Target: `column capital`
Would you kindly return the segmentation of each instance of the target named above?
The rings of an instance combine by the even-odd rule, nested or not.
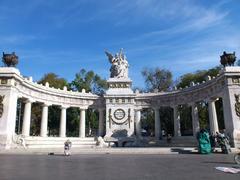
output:
[[[207,98],[206,100],[208,103],[210,102],[214,102],[219,98]]]
[[[27,99],[23,101],[26,103],[31,103],[36,102],[34,99],[30,98]]]
[[[44,107],[47,107],[53,105],[51,103],[45,102],[41,105]]]
[[[190,106],[196,106],[197,104],[197,102],[191,102],[187,104]]]
[[[78,108],[81,110],[87,110],[88,108],[88,106],[82,106]]]
[[[105,111],[107,109],[105,108],[97,108],[98,113],[100,111]]]
[[[65,105],[61,105],[61,107],[59,108],[63,109],[67,109],[71,106]]]
[[[137,107],[133,110],[138,111],[140,111],[144,108],[140,107]]]
[[[177,104],[175,105],[170,105],[170,107],[174,109],[174,108],[178,108],[179,105]]]
[[[155,107],[157,106],[151,108],[155,111],[157,111],[161,108],[159,107]]]

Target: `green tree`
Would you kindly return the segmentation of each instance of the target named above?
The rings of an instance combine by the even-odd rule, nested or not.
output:
[[[154,131],[154,111],[151,109],[143,109],[143,111],[141,113],[141,121],[142,125],[141,123],[143,129],[147,131],[148,135],[153,135]]]
[[[162,107],[161,106],[160,111],[161,126],[162,130],[163,130],[167,133],[165,134],[172,134],[173,136],[174,132],[174,124],[173,109],[170,107]]]
[[[202,83],[200,82],[205,81],[207,76],[217,76],[217,75],[219,72],[221,68],[222,67],[218,66],[217,67],[209,69],[210,70],[199,70],[193,73],[189,73],[185,74],[179,78],[181,79],[177,80],[180,82],[177,83],[177,87],[180,88],[180,87],[183,88],[187,86],[191,86],[190,85],[191,82],[198,83]]]
[[[172,78],[172,74],[169,70],[157,68],[153,69],[151,68],[145,68],[142,70],[142,74],[145,80],[146,88],[149,91],[153,91],[156,89],[159,91],[167,91],[172,86],[173,82]]]
[[[107,84],[106,80],[101,78],[100,76],[96,74],[92,71],[86,71],[85,69],[81,69],[75,76],[75,78],[70,84],[71,89],[77,91],[82,91],[83,88],[84,90],[85,88],[86,92],[91,92],[96,94],[101,95],[104,93],[107,88]]]
[[[62,89],[64,86],[68,86],[68,84],[67,80],[63,78],[59,78],[58,75],[57,75],[54,73],[48,73],[44,75],[38,82],[40,84],[46,84],[44,83],[48,82],[50,87],[58,88]]]
[[[30,134],[34,136],[39,135],[40,135],[41,118],[41,116],[42,108],[40,103],[33,103],[32,106],[31,122]],[[24,110],[24,105],[23,108]]]
[[[172,74],[169,70],[157,68],[153,69],[154,68],[145,68],[142,70],[142,74],[145,80],[146,90],[152,92],[156,90],[161,91],[165,91],[169,90],[172,86],[173,82],[172,78]],[[164,129],[167,133],[171,133],[172,135],[173,129],[173,120],[171,115],[172,111],[171,108],[162,108],[160,109],[161,121],[162,129]],[[154,132],[154,112],[150,109],[143,111],[144,114],[143,119],[143,128],[147,130],[150,133]]]
[[[49,106],[48,111],[48,121],[49,135],[52,136],[56,136],[59,134],[60,118],[61,111],[59,106],[56,106],[52,105],[54,106]],[[54,73],[47,73],[37,82],[40,84],[44,84],[47,82],[48,82],[50,87],[58,88],[63,89],[64,86],[68,87],[68,83],[66,79],[60,77]],[[37,111],[36,112],[36,117],[38,117],[38,121],[35,122],[38,123],[39,119],[41,116],[41,106],[37,105],[39,106],[34,107],[33,105],[33,112]],[[40,116],[39,114],[40,112]]]
[[[67,136],[72,137],[78,137],[79,135],[79,124],[80,116],[80,112],[79,108],[74,107],[70,107],[69,109],[68,107],[67,114],[67,126],[66,124],[67,132],[66,130]]]
[[[180,87],[183,88],[190,85],[191,82],[198,83],[202,83],[200,82],[205,81],[207,76],[212,76],[210,77],[217,76],[217,73],[218,75],[221,68],[222,67],[218,66],[207,70],[199,70],[193,73],[188,73],[180,77],[178,84],[177,82],[177,87],[180,88]],[[200,125],[201,128],[209,129],[208,109],[208,107],[207,103],[202,101],[198,105],[198,110]],[[219,127],[220,129],[224,128],[224,120],[223,116],[222,103],[221,99],[218,101],[216,101],[216,105],[217,115],[219,122]],[[189,118],[186,116],[189,116],[187,112],[186,113],[182,113],[182,118],[189,121]],[[183,111],[187,111],[186,108],[184,109],[181,110]]]
[[[199,121],[200,125],[200,129],[209,129],[209,123],[208,108],[208,104],[206,102],[202,101],[200,103],[199,102],[197,107],[198,109]]]
[[[83,88],[84,90],[85,88],[86,92],[91,92],[95,94],[102,95],[103,95],[105,91],[107,88],[107,84],[106,80],[101,78],[98,74],[96,74],[92,71],[86,71],[85,69],[81,69],[75,76],[75,79],[70,83],[70,87],[71,89],[76,91],[80,91],[81,92]],[[87,133],[90,134],[89,130],[93,131],[92,132],[92,135],[96,134],[96,130],[98,129],[98,116],[96,111],[92,109],[88,109],[86,113],[86,125]]]
[[[180,117],[181,121],[180,122],[181,130],[181,134],[184,135],[191,135],[193,134],[192,127],[192,120],[191,111],[191,107],[190,107],[187,105],[180,105],[178,109],[180,113]]]

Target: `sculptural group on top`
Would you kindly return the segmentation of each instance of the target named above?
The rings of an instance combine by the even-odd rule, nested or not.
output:
[[[125,55],[124,56],[123,49],[121,49],[120,52],[113,55],[110,53],[106,51],[105,52],[108,57],[110,63],[112,64],[110,70],[110,77],[113,78],[128,78],[128,71],[129,65]]]

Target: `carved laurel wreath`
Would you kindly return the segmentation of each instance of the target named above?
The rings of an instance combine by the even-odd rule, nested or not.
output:
[[[3,100],[5,96],[1,96],[0,94],[0,117],[1,119],[4,109]]]
[[[126,122],[127,121],[128,121],[129,127],[130,128],[131,117],[130,113],[131,111],[132,110],[128,109],[128,117],[126,121],[122,123],[118,123],[113,120],[111,112],[111,109],[109,109],[109,128],[111,128],[112,122],[113,121],[117,124],[122,124]]]
[[[239,97],[240,95],[235,94],[235,102],[236,100],[235,107],[236,114],[239,118],[240,116],[240,106]]]

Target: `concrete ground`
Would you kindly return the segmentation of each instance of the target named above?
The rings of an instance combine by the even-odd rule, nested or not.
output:
[[[72,148],[71,150],[72,154],[184,154],[195,153],[195,155],[198,151],[197,148],[189,147],[149,147],[123,148],[108,148],[92,147],[90,148]],[[58,154],[63,154],[63,148],[48,148],[34,149],[36,148],[30,149],[18,148],[16,149],[4,150],[0,150],[0,154],[46,154],[51,153]],[[232,153],[236,153],[238,150],[234,148],[232,148]],[[221,148],[216,148],[216,150],[219,154],[221,152]]]
[[[63,156],[60,152],[53,155],[47,155],[47,152],[19,153],[0,153],[0,180],[42,180],[49,179],[64,180],[69,179],[73,180],[78,179],[85,180],[130,180],[134,179],[139,180],[176,180],[196,180],[210,179],[213,180],[240,180],[240,173],[236,174],[230,174],[219,171],[214,168],[218,166],[231,167],[236,167],[233,160],[233,154],[227,155],[218,153],[207,155],[201,155],[186,149],[173,149],[173,153],[158,154],[157,151],[152,153],[129,153],[136,151],[142,152],[137,148],[124,149],[127,153],[115,153],[110,152],[92,153],[76,153],[69,157]],[[121,150],[125,148],[120,148],[117,150]]]

